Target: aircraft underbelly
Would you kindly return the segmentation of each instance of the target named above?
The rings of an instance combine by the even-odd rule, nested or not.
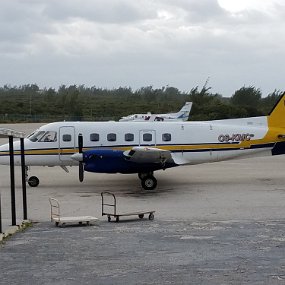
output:
[[[65,160],[64,162],[59,160],[59,158],[58,154],[53,154],[55,155],[26,155],[25,157],[25,161],[27,166],[48,166],[63,165],[67,166],[78,165],[78,162],[75,161],[70,158]],[[19,159],[20,158],[16,158],[16,159],[19,164],[16,165],[20,165],[20,162],[18,161]]]
[[[213,158],[212,159],[210,151],[201,151],[199,152],[184,152],[182,155],[183,159],[189,163],[186,164],[196,164],[208,162],[211,162]]]
[[[220,161],[241,158],[253,157],[264,156],[268,156],[273,154],[271,152],[272,148],[270,147],[266,148],[256,149],[248,149],[226,150],[221,150],[217,151],[213,150],[197,152],[194,152],[184,153],[183,156],[184,159],[190,163],[186,163],[188,164],[198,164],[203,163]]]

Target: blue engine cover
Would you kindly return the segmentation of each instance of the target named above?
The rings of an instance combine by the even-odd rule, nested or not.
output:
[[[89,172],[106,173],[131,173],[146,172],[158,170],[163,168],[163,169],[176,166],[168,164],[164,166],[160,164],[156,163],[150,163],[144,164],[131,162],[124,157],[123,151],[118,150],[106,149],[95,149],[93,150],[87,151],[83,153],[84,170]]]

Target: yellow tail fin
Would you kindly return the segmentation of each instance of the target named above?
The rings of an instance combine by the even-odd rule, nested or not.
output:
[[[285,93],[283,93],[283,94],[277,102],[268,116],[268,126],[270,127],[285,128]]]

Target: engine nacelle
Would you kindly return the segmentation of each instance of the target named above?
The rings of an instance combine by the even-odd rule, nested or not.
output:
[[[129,160],[124,153],[125,152],[120,150],[104,149],[92,149],[94,150],[84,151],[83,156],[84,170],[89,172],[106,173],[144,173],[161,169],[161,165],[153,163],[138,163],[130,161]]]

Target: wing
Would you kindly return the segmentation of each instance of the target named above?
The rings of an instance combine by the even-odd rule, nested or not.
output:
[[[124,152],[124,155],[126,159],[132,162],[141,163],[158,163],[162,164],[169,163],[174,163],[178,165],[184,164],[188,163],[187,162],[180,158],[175,156],[176,155],[172,153],[168,150],[165,150],[157,148],[149,147],[145,147],[137,146],[139,147],[134,147],[130,150]]]

